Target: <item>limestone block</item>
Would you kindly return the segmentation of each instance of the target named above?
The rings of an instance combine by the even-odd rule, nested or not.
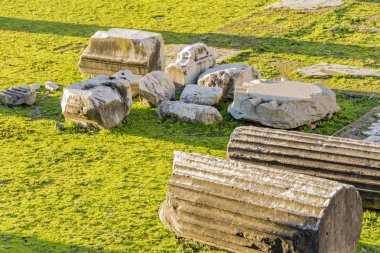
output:
[[[186,103],[191,103],[203,105],[214,105],[218,103],[222,96],[223,92],[222,88],[216,87],[207,87],[199,85],[193,84],[190,84],[186,85],[181,95],[180,100]]]
[[[129,82],[123,79],[109,76],[97,76],[97,77],[74,84],[64,88],[61,102],[62,112],[66,119],[74,122],[84,127],[96,129],[112,128],[119,124],[129,114],[132,104],[132,97]]]
[[[135,74],[144,75],[156,70],[164,70],[165,65],[164,42],[161,34],[151,32],[125,29],[113,28],[107,31],[97,31],[91,38],[89,44],[80,58],[79,65],[80,73],[91,76],[98,75],[112,75],[121,70],[130,70]]]
[[[216,108],[209,106],[205,105],[201,105],[186,103],[179,101],[168,101],[161,103],[157,110],[157,113],[160,117],[168,119],[173,119],[184,122],[193,123],[199,123],[207,125],[222,122],[222,116]]]
[[[173,164],[173,173],[169,182],[167,196],[159,211],[160,219],[165,226],[175,232],[177,236],[194,240],[234,252],[255,253],[259,252],[292,253],[355,253],[361,231],[362,213],[361,200],[360,196],[353,186],[342,184],[337,182],[241,162],[192,153],[192,154],[176,152]]]

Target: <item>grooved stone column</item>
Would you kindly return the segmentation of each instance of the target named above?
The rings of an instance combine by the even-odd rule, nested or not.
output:
[[[357,246],[361,229],[362,209],[360,196],[353,186],[342,184],[337,182],[231,160],[221,159],[205,155],[176,152],[173,164],[173,174],[170,180],[166,199],[162,205],[159,214],[164,225],[174,231],[177,236],[191,239],[234,252],[254,252],[291,253],[295,252],[312,253],[355,253]]]
[[[296,132],[255,127],[239,127],[234,130],[228,145],[228,157],[233,159],[293,172],[339,181],[343,183],[354,185],[360,193],[363,200],[363,206],[367,208],[380,209],[380,145],[363,141]]]

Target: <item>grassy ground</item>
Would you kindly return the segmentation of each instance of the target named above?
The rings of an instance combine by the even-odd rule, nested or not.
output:
[[[54,126],[55,121],[63,122],[59,107],[61,92],[51,94],[41,90],[36,106],[16,108],[0,107],[0,252],[182,252],[213,251],[205,246],[178,240],[159,223],[157,211],[165,197],[166,185],[171,173],[171,163],[174,150],[192,151],[224,157],[230,132],[239,124],[226,113],[226,104],[220,105],[224,118],[223,124],[207,127],[159,120],[154,114],[154,110],[135,101],[131,115],[116,129],[98,132],[87,131],[66,123],[67,130],[59,133]],[[286,77],[310,82],[319,80],[298,76],[296,69],[323,61],[380,68],[380,34],[362,28],[380,28],[380,2],[375,0],[351,1],[338,9],[313,12],[279,11],[264,10],[265,6],[274,2],[261,0],[211,1],[169,0],[137,0],[123,1],[97,0],[35,1],[2,0],[0,4],[0,87],[5,88],[14,85],[37,83],[53,80],[64,86],[86,78],[78,73],[77,62],[91,35],[98,30],[118,27],[161,31],[167,44],[188,43],[203,41],[210,45],[243,50],[242,54],[228,61],[232,62],[245,61],[259,68],[266,78]],[[351,99],[338,94],[338,101],[343,110],[330,120],[319,122],[314,132],[331,135],[368,111],[378,103],[375,99]],[[363,231],[358,252],[380,252],[380,214],[366,211],[363,221]],[[328,87],[354,91],[380,92],[380,81],[373,79],[353,79],[337,76],[323,81]],[[38,105],[42,109],[40,114],[31,113]],[[336,25],[340,26],[336,32],[329,29]],[[163,20],[156,20],[155,16],[164,16]]]

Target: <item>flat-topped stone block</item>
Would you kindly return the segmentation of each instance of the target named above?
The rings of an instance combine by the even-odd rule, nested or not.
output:
[[[93,76],[96,75],[112,75],[121,70],[130,70],[135,74],[144,75],[156,70],[165,70],[164,42],[162,36],[158,33],[127,29],[113,28],[107,31],[97,31],[91,38],[89,44],[81,56],[79,63],[79,68],[82,74]]]
[[[242,85],[235,90],[233,103],[229,106],[228,110],[235,119],[242,119],[255,122],[275,128],[290,129],[294,128],[320,120],[339,111],[341,107],[337,106],[335,93],[331,89],[327,88],[321,83],[307,84],[296,81],[277,81],[255,80]]]

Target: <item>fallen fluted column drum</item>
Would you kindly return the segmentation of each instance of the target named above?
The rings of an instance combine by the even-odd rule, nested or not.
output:
[[[234,130],[228,145],[228,157],[232,159],[243,161],[251,163],[309,175],[339,181],[343,183],[354,185],[360,193],[363,200],[363,204],[364,208],[380,209],[380,145],[358,140],[349,139],[296,132],[255,127],[239,127]]]
[[[169,182],[167,197],[160,209],[160,219],[166,227],[174,231],[177,236],[197,241],[234,252],[284,252],[291,253],[295,252],[312,253],[355,253],[361,230],[362,209],[360,196],[353,186],[342,184],[338,182],[328,180],[250,164],[242,162],[217,158],[200,154],[175,152],[175,156],[173,164],[173,174]]]

